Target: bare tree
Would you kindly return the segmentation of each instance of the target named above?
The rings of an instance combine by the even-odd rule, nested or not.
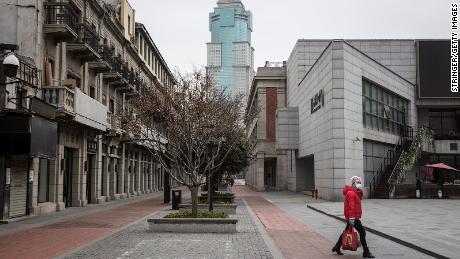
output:
[[[243,111],[244,104],[239,96],[233,97],[225,91],[218,89],[212,79],[202,71],[198,70],[187,74],[176,73],[177,84],[169,89],[160,87],[144,89],[140,97],[130,100],[129,104],[133,109],[132,114],[124,113],[120,118],[125,137],[130,141],[137,143],[146,147],[157,161],[163,166],[172,179],[185,186],[190,190],[192,198],[192,216],[197,218],[198,189],[203,182],[206,176],[211,176],[216,173],[225,160],[228,154],[244,134]]]

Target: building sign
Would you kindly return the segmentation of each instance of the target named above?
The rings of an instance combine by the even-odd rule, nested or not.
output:
[[[11,168],[6,168],[6,176],[5,183],[6,185],[10,185],[11,183]]]
[[[322,107],[324,106],[324,92],[322,88],[312,99],[311,97],[311,114],[312,114],[318,110]]]

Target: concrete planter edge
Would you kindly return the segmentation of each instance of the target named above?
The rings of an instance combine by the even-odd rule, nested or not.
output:
[[[152,232],[161,232],[184,233],[236,233],[236,225],[239,219],[225,218],[221,219],[217,218],[154,218],[152,219],[148,219],[149,229]]]

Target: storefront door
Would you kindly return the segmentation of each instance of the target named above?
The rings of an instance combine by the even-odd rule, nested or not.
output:
[[[73,150],[70,148],[65,147],[64,152],[64,175],[63,196],[63,203],[64,201],[66,207],[70,207],[71,206],[72,194],[72,183],[73,161]]]
[[[13,156],[11,160],[11,178],[10,205],[9,214],[10,218],[19,217],[26,215],[27,209],[27,189],[28,181],[27,183],[28,172],[28,168],[29,160],[28,156]]]
[[[94,172],[93,165],[94,159],[94,155],[88,155],[87,158],[87,171],[86,190],[86,196],[89,204],[93,202],[91,196],[91,188],[93,183],[92,178]],[[104,173],[102,176],[102,183],[104,180]],[[102,189],[102,190],[104,194],[104,189]]]

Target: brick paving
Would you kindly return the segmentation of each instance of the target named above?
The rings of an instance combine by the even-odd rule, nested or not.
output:
[[[0,253],[3,258],[19,258],[23,259],[32,258],[51,258],[72,250],[110,233],[119,228],[148,215],[165,207],[161,196],[156,198],[148,199],[121,206],[87,214],[76,218],[60,221],[40,227],[0,236]]]
[[[218,258],[251,259],[273,258],[268,247],[265,243],[261,234],[258,230],[256,224],[251,217],[246,207],[241,199],[237,199],[237,214],[230,216],[238,219],[237,229],[237,233],[229,234],[203,233],[156,233],[148,231],[148,223],[145,221],[141,221],[105,238],[99,240],[79,250],[65,256],[62,258],[149,258],[153,259],[168,258],[190,258],[211,259]],[[159,211],[155,217],[162,217],[171,211]]]
[[[267,232],[284,257],[288,259],[293,258],[310,258],[314,259],[333,258],[338,258],[332,254],[330,250],[333,245],[333,243],[291,216],[267,200],[245,186],[234,186],[233,189],[237,196],[244,198],[264,226]],[[351,258],[353,257],[344,256],[340,258]]]

